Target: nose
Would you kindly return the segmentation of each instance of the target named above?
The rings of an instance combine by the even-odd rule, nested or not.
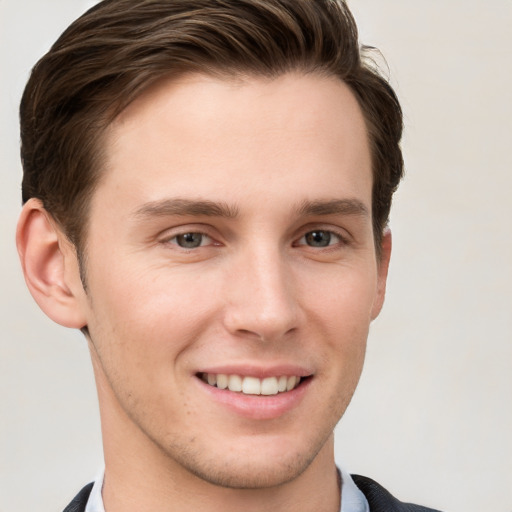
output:
[[[227,297],[224,321],[226,329],[235,336],[258,339],[262,341],[277,341],[298,328],[299,320],[299,309],[298,298],[295,292],[293,274],[285,259],[277,249],[268,251],[260,248],[256,251],[246,251],[230,269],[230,274],[227,281]]]

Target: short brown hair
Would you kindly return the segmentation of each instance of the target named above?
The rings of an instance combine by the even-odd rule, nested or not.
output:
[[[350,87],[358,100],[367,124],[373,164],[373,225],[377,251],[388,219],[393,194],[403,174],[403,160],[399,144],[402,131],[402,112],[396,96],[388,83],[364,57],[365,49],[359,45],[356,24],[343,0],[103,0],[72,24],[33,69],[22,99],[20,110],[21,132],[21,151],[24,173],[22,188],[24,202],[32,197],[39,198],[76,247],[79,255],[83,249],[90,200],[102,168],[102,135],[114,118],[145,89],[161,78],[192,72],[220,75],[254,75],[272,78],[289,71],[317,72],[338,77]]]

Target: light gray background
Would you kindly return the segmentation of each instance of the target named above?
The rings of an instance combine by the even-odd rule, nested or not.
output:
[[[379,47],[387,58],[393,82],[405,109],[406,134],[404,146],[408,174],[396,197],[392,220],[394,247],[386,307],[371,332],[366,368],[354,400],[337,431],[337,459],[348,469],[377,479],[403,499],[417,501],[454,512],[512,511],[512,54],[512,0],[352,0],[350,4],[360,25],[362,41]],[[85,343],[80,334],[54,325],[39,312],[25,288],[14,248],[14,231],[19,208],[20,165],[18,159],[17,104],[30,68],[73,18],[94,2],[83,0],[0,0],[0,246],[2,254],[0,308],[1,335],[0,356],[1,421],[0,426],[0,512],[60,511],[79,488],[93,478],[101,463],[101,443],[94,385]]]

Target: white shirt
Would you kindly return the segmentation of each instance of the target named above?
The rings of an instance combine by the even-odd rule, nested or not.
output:
[[[341,507],[340,512],[370,512],[368,502],[363,494],[356,485],[349,473],[340,469],[342,478]],[[85,512],[105,512],[104,506],[101,493],[104,477],[104,469],[95,482],[86,506]]]
[[[104,478],[104,469],[102,469],[95,481],[84,512],[105,512],[102,496],[102,490]]]
[[[340,468],[342,479],[341,506],[340,512],[370,512],[368,501],[362,492],[356,485],[349,473]]]

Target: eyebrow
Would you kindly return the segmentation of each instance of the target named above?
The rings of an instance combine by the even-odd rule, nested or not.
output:
[[[230,205],[224,202],[216,202],[208,200],[193,200],[181,198],[169,198],[146,203],[135,211],[135,217],[141,218],[145,218],[165,216],[196,216],[219,217],[231,219],[236,218],[239,214],[238,207]],[[353,215],[365,217],[369,215],[368,208],[360,201],[356,199],[334,199],[330,200],[303,201],[297,208],[297,213],[301,216]]]
[[[346,215],[352,215],[365,217],[369,216],[369,211],[365,204],[356,199],[332,199],[334,200],[305,201],[301,203],[298,209],[299,214],[305,216]]]
[[[193,200],[178,198],[169,198],[161,200],[150,202],[143,205],[135,211],[135,216],[142,218],[160,216],[205,216],[214,217],[235,218],[238,214],[238,208],[222,202],[215,202],[207,200]]]

